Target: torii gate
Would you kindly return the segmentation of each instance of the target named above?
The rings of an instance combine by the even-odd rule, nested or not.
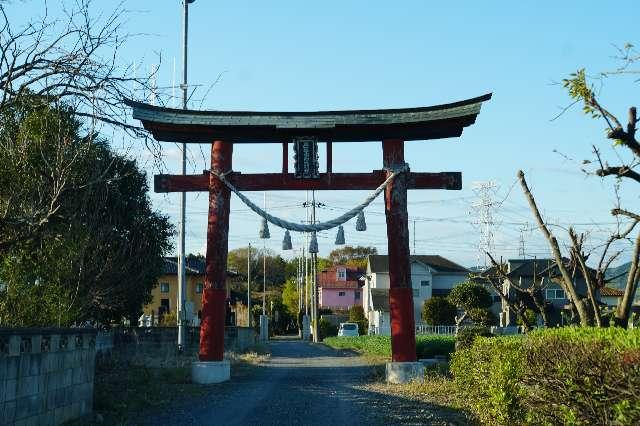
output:
[[[230,191],[217,175],[225,173],[227,181],[241,191],[310,190],[373,190],[383,183],[392,171],[405,166],[404,141],[459,137],[465,127],[474,123],[483,102],[491,99],[491,94],[450,104],[416,108],[336,111],[302,112],[201,111],[163,108],[131,101],[126,102],[133,108],[133,117],[140,120],[157,141],[193,143],[211,143],[211,174],[207,170],[200,175],[155,175],[154,192],[209,191],[205,286],[203,290],[199,356],[201,369],[209,366],[214,369],[203,375],[194,371],[194,380],[205,382],[229,380],[228,363],[223,366],[226,372],[215,371],[223,361],[225,312],[225,274],[227,262],[230,201]],[[416,359],[415,325],[410,274],[407,189],[438,189],[461,190],[461,172],[422,173],[408,172],[398,174],[385,188],[385,209],[387,228],[390,284],[389,297],[393,365],[406,363],[410,370]],[[384,170],[375,170],[370,173],[332,173],[332,143],[371,141],[382,141]],[[280,143],[282,147],[282,173],[243,174],[232,170],[232,151],[235,143]],[[317,173],[317,141],[326,143],[326,173]],[[288,143],[293,143],[296,150],[296,173],[288,173]]]

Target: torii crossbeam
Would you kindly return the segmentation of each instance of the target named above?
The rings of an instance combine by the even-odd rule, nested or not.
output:
[[[133,109],[133,117],[140,120],[158,141],[193,143],[211,143],[211,174],[207,170],[200,175],[155,175],[155,192],[209,191],[205,287],[203,291],[199,357],[201,361],[222,361],[224,352],[225,280],[228,246],[230,191],[215,174],[221,174],[240,191],[308,190],[359,190],[376,189],[396,168],[404,166],[404,141],[459,137],[465,127],[474,123],[483,102],[491,99],[491,94],[455,103],[419,108],[308,112],[195,111],[163,108],[135,102],[127,102]],[[385,210],[387,226],[390,290],[389,294],[392,342],[392,358],[394,362],[416,362],[415,325],[409,259],[409,240],[407,202],[407,189],[461,189],[461,172],[426,173],[399,173],[385,189]],[[332,142],[382,141],[384,170],[375,170],[370,173],[332,173]],[[282,173],[246,174],[232,171],[232,150],[235,143],[282,143]],[[321,173],[313,172],[313,161],[317,154],[313,145],[307,144],[310,140],[327,144],[326,173]],[[298,150],[296,173],[289,173],[288,143],[295,143]]]

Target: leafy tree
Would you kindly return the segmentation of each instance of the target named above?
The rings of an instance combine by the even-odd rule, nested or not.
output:
[[[147,193],[146,175],[137,168],[136,162],[113,152],[106,143],[83,131],[71,108],[48,103],[37,96],[25,97],[0,112],[3,124],[0,128],[0,148],[5,154],[0,159],[0,278],[7,286],[0,296],[0,324],[5,325],[28,326],[68,325],[85,321],[109,322],[118,321],[124,316],[136,320],[143,304],[150,300],[150,293],[163,269],[163,256],[170,248],[171,225],[166,218],[152,211]]]
[[[280,287],[284,285],[286,278],[285,270],[286,262],[281,256],[276,254],[273,250],[262,248],[251,248],[251,274],[252,282],[262,284],[263,280],[263,258],[266,257],[266,285],[271,287],[276,286]],[[248,250],[247,246],[229,251],[227,264],[229,269],[237,271],[243,277],[239,278],[246,280]]]
[[[498,325],[498,319],[496,315],[490,310],[485,308],[472,308],[468,313],[468,315],[476,324],[487,327]]]
[[[451,325],[455,323],[456,310],[456,306],[444,297],[436,297],[431,298],[424,302],[422,309],[422,319],[428,324],[436,326],[439,325]]]
[[[349,310],[349,322],[352,322],[358,324],[359,334],[362,335],[366,335],[368,332],[368,321],[365,315],[364,308],[360,305],[352,305]]]
[[[297,284],[295,280],[290,278],[287,281],[283,289],[282,294],[282,301],[284,305],[287,309],[288,313],[294,316],[298,316],[299,304],[299,296],[297,288]]]
[[[459,324],[468,316],[470,316],[470,312],[472,309],[477,316],[478,314],[477,309],[482,309],[487,310],[492,304],[492,299],[489,293],[483,285],[468,281],[454,287],[448,297],[450,302],[454,304],[458,308],[463,310],[464,312],[462,316],[456,318],[456,323]]]
[[[364,269],[366,268],[367,260],[367,256],[377,254],[377,249],[374,247],[354,246],[346,246],[332,251],[329,256],[329,261],[334,265],[339,264],[343,264],[348,266],[357,267]]]

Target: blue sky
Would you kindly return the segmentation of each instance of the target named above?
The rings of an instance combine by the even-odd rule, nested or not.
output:
[[[523,169],[546,217],[559,224],[580,223],[579,229],[592,229],[592,244],[599,244],[614,221],[608,213],[613,204],[612,182],[586,177],[579,171],[579,161],[591,157],[591,144],[596,144],[614,159],[600,123],[582,116],[578,107],[551,121],[569,99],[557,82],[583,65],[594,72],[616,68],[614,45],[639,41],[636,28],[640,12],[636,1],[616,1],[614,6],[594,2],[512,1],[392,2],[370,1],[197,1],[190,7],[189,83],[200,85],[193,98],[201,98],[220,73],[222,77],[202,102],[191,102],[191,108],[234,110],[306,110],[411,107],[451,102],[493,92],[493,99],[484,105],[476,123],[458,139],[407,142],[406,158],[414,171],[462,171],[463,191],[410,191],[409,216],[416,221],[416,253],[440,254],[467,266],[476,265],[479,230],[472,222],[477,218],[471,182],[493,180],[500,186],[494,198],[502,203],[495,213],[496,256],[516,257],[522,234],[527,256],[548,256],[548,249],[537,231],[531,231],[533,220],[515,178],[517,169]],[[181,1],[136,1],[124,2],[132,12],[126,30],[143,34],[130,42],[120,56],[123,63],[145,61],[140,72],[150,69],[155,60],[154,51],[163,53],[157,85],[171,86],[174,57],[176,62],[175,82],[181,80]],[[381,168],[380,142],[361,144],[334,144],[334,171],[364,172]],[[235,147],[234,169],[246,173],[280,170],[280,146],[258,144]],[[381,197],[366,210],[368,231],[355,232],[355,221],[345,226],[347,244],[375,245],[382,254],[386,252],[385,224]],[[259,218],[233,197],[229,248],[264,243],[257,238]],[[205,247],[207,195],[188,195],[187,251],[202,253]],[[629,79],[609,79],[603,88],[602,99],[620,117],[637,97],[640,86]],[[266,195],[271,212],[293,220],[304,220],[304,192],[271,192]],[[318,192],[316,198],[330,207],[317,211],[320,220],[336,216],[366,196],[367,192]],[[176,221],[179,195],[152,194],[155,207]],[[191,148],[190,173],[208,168],[208,146]],[[164,144],[167,170],[178,171],[179,150],[174,144]],[[636,191],[622,189],[623,203],[629,210],[640,207]],[[319,235],[321,255],[333,249],[334,231]],[[34,2],[12,4],[13,14],[27,18]],[[279,251],[283,231],[273,228],[267,246]],[[153,175],[147,153],[133,144],[132,152]],[[252,193],[250,198],[262,202],[262,194]],[[555,148],[569,156],[573,162],[554,152]],[[294,234],[294,247],[300,247],[300,237]]]

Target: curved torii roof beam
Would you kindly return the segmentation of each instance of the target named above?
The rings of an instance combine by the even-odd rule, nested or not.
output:
[[[482,96],[454,103],[424,107],[393,109],[298,112],[213,111],[185,110],[160,107],[132,101],[125,102],[133,108],[133,118],[141,121],[144,127],[152,133],[154,138],[159,141],[194,143],[209,143],[213,140],[227,140],[236,143],[282,143],[298,136],[312,136],[324,141],[341,142],[378,141],[382,139],[425,140],[460,136],[464,128],[474,123],[483,102],[492,98],[490,93]]]

